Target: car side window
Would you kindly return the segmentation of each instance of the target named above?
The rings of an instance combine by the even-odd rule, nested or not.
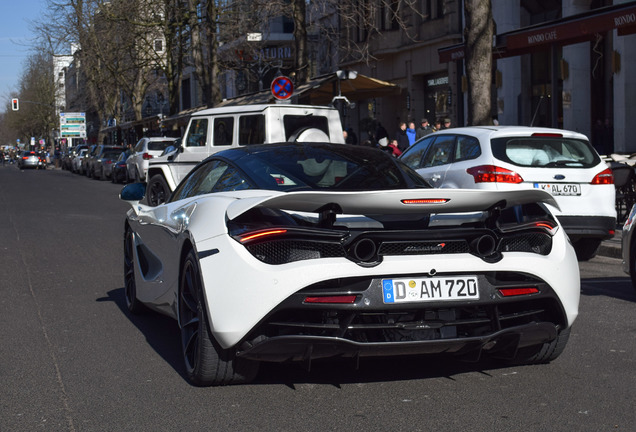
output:
[[[413,144],[408,150],[400,159],[400,160],[412,169],[416,169],[421,168],[422,160],[428,149],[435,137],[431,136],[432,137],[427,137]]]
[[[185,141],[187,147],[201,147],[206,145],[207,141],[208,123],[208,119],[197,119],[192,121],[188,134]]]
[[[429,167],[443,165],[449,163],[454,149],[456,136],[452,135],[435,136],[436,139],[429,149],[425,156],[421,166],[423,167]]]
[[[468,136],[463,136],[461,135],[457,137],[457,145],[455,151],[455,156],[454,160],[455,162],[474,159],[481,155],[481,150],[478,139],[474,137]]]
[[[239,117],[239,144],[243,145],[260,144],[265,143],[265,116],[261,113],[256,115],[244,115]]]
[[[246,189],[250,187],[249,183],[241,173],[233,167],[222,161],[216,160],[212,160],[191,173],[177,188],[170,199],[171,202],[213,192],[218,192],[239,190]]]
[[[214,128],[213,137],[214,135],[213,146],[227,146],[232,144],[233,140],[233,133],[234,117],[224,117],[222,118],[215,118],[213,126]]]

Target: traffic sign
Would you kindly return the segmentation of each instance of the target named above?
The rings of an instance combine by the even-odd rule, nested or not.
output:
[[[272,82],[271,86],[271,90],[274,97],[280,100],[284,100],[289,98],[292,96],[294,88],[293,84],[290,78],[284,76],[280,76],[275,78]]]

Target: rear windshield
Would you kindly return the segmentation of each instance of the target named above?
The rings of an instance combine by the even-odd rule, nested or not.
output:
[[[117,159],[123,151],[119,150],[117,151],[110,151],[104,152],[103,156],[101,157],[104,159],[112,159],[110,160]]]
[[[149,141],[148,144],[148,150],[155,151],[162,151],[168,146],[169,146],[173,144],[175,140],[173,138],[172,140],[160,141]]]
[[[600,157],[587,141],[569,138],[557,137],[509,137],[493,139],[491,143],[494,156],[498,159],[518,166],[531,167],[559,167],[586,168],[596,166],[600,161]]]

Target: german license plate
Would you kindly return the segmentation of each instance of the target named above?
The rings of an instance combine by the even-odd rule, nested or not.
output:
[[[464,276],[460,277],[441,277],[419,278],[389,279],[382,280],[383,294],[384,303],[397,303],[439,301],[470,300],[475,300],[479,299],[478,281],[476,276]]]
[[[553,195],[558,196],[577,196],[581,195],[581,189],[579,184],[550,183],[534,183],[534,187],[548,192]]]

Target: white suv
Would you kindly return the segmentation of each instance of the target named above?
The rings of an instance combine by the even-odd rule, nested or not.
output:
[[[594,257],[602,240],[613,237],[616,226],[615,191],[612,172],[590,144],[586,136],[576,132],[556,129],[515,126],[482,126],[448,129],[427,136],[416,142],[401,156],[401,160],[414,169],[434,187],[447,188],[471,188],[494,190],[508,190],[537,188],[547,191],[553,195],[559,207],[551,209],[569,236],[581,261]]]
[[[335,108],[280,103],[280,104],[232,106],[202,110],[192,115],[180,146],[174,151],[151,160],[148,169],[147,202],[153,206],[163,203],[189,171],[197,164],[209,156],[221,150],[239,146],[281,142],[320,142],[345,143],[339,113]]]
[[[174,143],[177,138],[163,137],[142,137],[134,147],[133,152],[126,162],[128,178],[137,181],[146,181],[146,176],[148,168],[148,161],[161,155],[166,148]]]

